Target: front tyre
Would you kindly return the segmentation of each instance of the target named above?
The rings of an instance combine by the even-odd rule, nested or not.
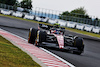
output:
[[[41,43],[46,41],[47,33],[44,31],[40,31],[39,36],[39,43]]]

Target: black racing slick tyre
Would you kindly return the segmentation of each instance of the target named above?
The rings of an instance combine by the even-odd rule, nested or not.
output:
[[[76,37],[78,38],[75,38],[74,42],[74,46],[77,47],[78,50],[76,51],[73,52],[80,55],[84,50],[84,48],[83,39],[80,37]]]
[[[39,43],[44,42],[46,41],[47,33],[44,31],[40,31],[39,36]]]
[[[28,43],[34,44],[35,42],[36,37],[37,35],[37,31],[39,30],[32,28],[30,28],[29,33]]]

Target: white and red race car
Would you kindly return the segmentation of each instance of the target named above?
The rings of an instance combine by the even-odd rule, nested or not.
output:
[[[51,29],[47,30],[47,28],[45,29],[44,27],[42,30],[38,29],[30,28],[28,42],[37,45],[35,46],[48,47],[57,48],[63,50],[71,50],[71,52],[75,53],[80,55],[84,50],[83,38],[71,35],[66,34],[68,35],[64,35],[65,28],[64,30],[64,28],[56,27],[50,27],[52,28],[48,27]],[[41,23],[40,26],[41,28]],[[45,27],[47,27],[46,25]]]

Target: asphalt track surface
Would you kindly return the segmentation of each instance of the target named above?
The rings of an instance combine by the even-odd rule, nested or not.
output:
[[[67,52],[64,52],[52,49],[46,49],[48,50],[64,59],[71,63],[77,67],[100,67],[100,41],[91,40],[87,39],[84,39],[85,49],[84,48],[84,53],[81,54],[83,55],[79,55],[73,54],[72,53],[65,51]],[[0,26],[1,24],[0,28],[1,28],[12,33],[22,37],[26,39],[28,39],[28,31],[29,33],[28,29],[31,27],[37,28],[38,24],[36,23],[34,23],[26,21],[15,19],[10,18],[6,17],[4,17],[0,16]],[[68,33],[80,36],[79,34],[75,34],[72,32],[66,31],[66,35]],[[83,36],[86,37],[88,36]]]

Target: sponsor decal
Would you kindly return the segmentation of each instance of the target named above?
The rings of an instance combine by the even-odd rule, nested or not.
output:
[[[55,37],[57,37],[58,45],[59,43],[59,48],[62,49],[64,48],[64,39],[63,35],[58,35],[54,34]]]

